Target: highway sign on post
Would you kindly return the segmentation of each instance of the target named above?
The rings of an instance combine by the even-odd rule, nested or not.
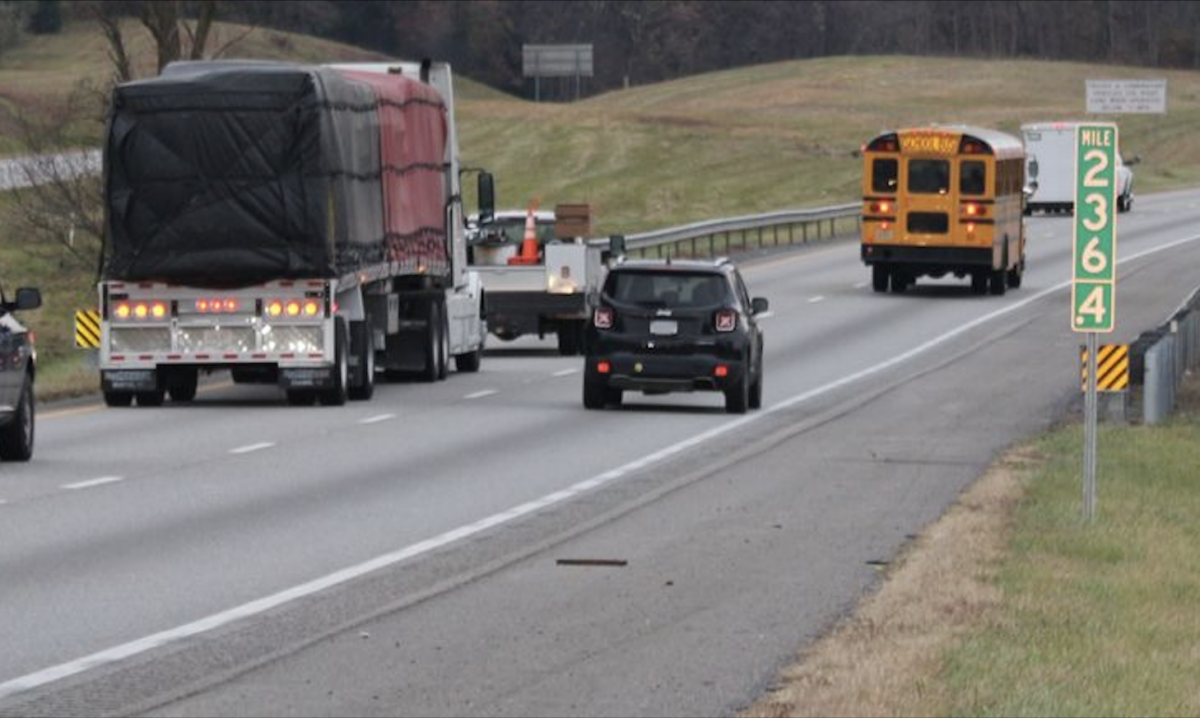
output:
[[[1115,329],[1117,176],[1118,127],[1110,123],[1078,125],[1076,132],[1076,176],[1072,305],[1072,331],[1087,333],[1087,365],[1086,373],[1083,514],[1086,521],[1094,520],[1096,509],[1097,419],[1098,410],[1097,373],[1098,333],[1111,333]]]
[[[1076,152],[1076,191],[1074,233],[1074,256],[1072,329],[1078,332],[1112,332],[1115,326],[1116,226],[1117,203],[1116,158],[1118,135],[1117,127],[1112,124],[1088,124],[1077,127]]]

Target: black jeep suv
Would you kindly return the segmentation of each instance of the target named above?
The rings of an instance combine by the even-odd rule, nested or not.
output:
[[[582,402],[590,410],[621,403],[624,390],[655,394],[672,392],[723,391],[727,412],[740,413],[761,407],[763,380],[763,334],[755,318],[769,309],[767,299],[751,300],[737,267],[726,259],[712,261],[652,260],[620,261],[610,268],[600,294],[593,298],[593,313],[586,337],[586,361]]]
[[[35,351],[28,332],[13,316],[14,311],[36,309],[42,304],[38,289],[22,288],[17,291],[15,301],[9,302],[0,287],[0,461],[27,461],[32,457],[34,438],[34,405]]]

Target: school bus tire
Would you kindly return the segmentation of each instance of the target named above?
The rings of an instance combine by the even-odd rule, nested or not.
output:
[[[883,293],[887,292],[890,278],[890,273],[887,267],[882,265],[873,265],[872,270],[872,286],[875,293]]]
[[[1012,289],[1019,289],[1022,285],[1025,266],[1024,260],[1009,271],[1006,278],[1008,287]]]
[[[910,284],[913,284],[915,280],[912,276],[899,270],[896,270],[891,273],[891,290],[893,294],[902,294],[906,292]]]

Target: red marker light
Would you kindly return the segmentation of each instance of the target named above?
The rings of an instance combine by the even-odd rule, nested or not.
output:
[[[606,361],[600,361],[597,365],[597,372],[600,374],[604,374],[606,375],[611,373],[611,366],[610,362]]]
[[[727,378],[729,374],[728,366],[724,365],[718,365],[714,371],[714,376],[717,378]]]

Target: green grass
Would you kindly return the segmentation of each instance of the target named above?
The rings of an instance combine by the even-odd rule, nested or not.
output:
[[[950,652],[942,678],[955,701],[937,713],[975,716],[1200,715],[1200,455],[1200,413],[1195,409],[1164,427],[1103,427],[1099,437],[1098,518],[1091,526],[1081,522],[1082,433],[1078,426],[1055,432],[1040,442],[1048,463],[1027,479],[1027,496],[1018,511],[1010,549],[997,578],[1006,600],[1000,616]]]

